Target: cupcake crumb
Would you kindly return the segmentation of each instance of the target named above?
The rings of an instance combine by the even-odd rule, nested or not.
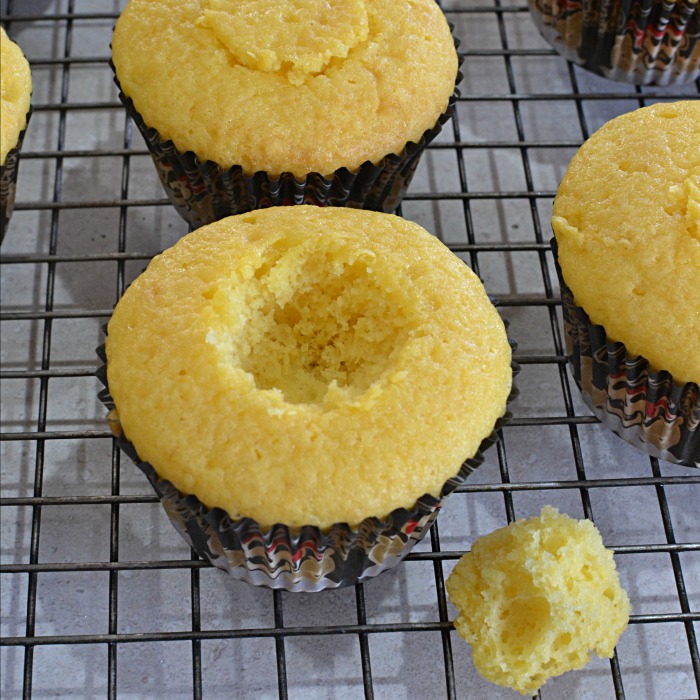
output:
[[[469,552],[462,557],[448,579],[446,585],[450,601],[458,608],[459,614],[454,623],[457,631],[471,645],[474,664],[484,678],[499,685],[512,688],[524,695],[533,694],[550,678],[571,670],[583,668],[590,660],[591,650],[601,657],[611,657],[618,639],[628,624],[630,609],[629,597],[620,585],[612,553],[604,547],[600,534],[591,521],[574,519],[547,505],[538,517],[518,521],[477,539]]]

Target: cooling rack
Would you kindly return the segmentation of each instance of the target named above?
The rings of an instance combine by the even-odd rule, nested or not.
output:
[[[690,699],[700,695],[699,623],[700,617],[700,474],[643,456],[601,427],[582,402],[565,364],[557,283],[548,242],[551,201],[566,164],[584,138],[609,118],[654,101],[697,98],[700,87],[640,88],[607,82],[566,63],[541,39],[531,23],[524,0],[453,0],[442,4],[462,41],[464,78],[457,113],[425,155],[400,213],[430,229],[480,274],[489,292],[498,297],[518,348],[520,398],[500,443],[466,485],[450,498],[430,534],[398,568],[362,585],[315,595],[279,593],[232,580],[195,557],[171,527],[142,475],[115,450],[97,394],[95,347],[103,341],[101,329],[119,295],[154,255],[188,231],[164,198],[145,147],[118,102],[108,63],[110,35],[124,0],[2,0],[2,21],[30,58],[34,79],[34,111],[23,149],[16,209],[2,248],[2,491],[0,695],[4,698],[515,698],[516,694],[483,681],[473,669],[469,648],[455,633],[443,582],[476,537],[551,504],[573,516],[592,518],[616,556],[620,577],[632,600],[633,617],[613,656],[546,683],[540,698]]]

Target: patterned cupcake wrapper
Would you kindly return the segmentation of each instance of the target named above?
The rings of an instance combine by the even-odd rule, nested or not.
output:
[[[695,0],[548,0],[530,0],[530,14],[543,37],[562,56],[593,72],[616,81],[645,85],[653,84],[661,86],[677,85],[697,79],[700,75],[700,4]]]
[[[497,433],[513,416],[507,409],[494,427],[493,433],[483,441],[474,457],[464,462],[457,474],[445,483],[439,498],[426,494],[418,500],[411,510],[397,509],[384,518],[367,518],[355,527],[339,522],[326,531],[315,526],[307,526],[294,530],[280,523],[266,529],[250,518],[234,520],[223,509],[206,507],[196,496],[182,493],[170,481],[160,478],[151,464],[140,460],[134,446],[122,433],[117,421],[110,421],[118,445],[147,477],[174,527],[199,556],[234,577],[252,584],[296,592],[313,592],[352,585],[375,576],[396,566],[428,532],[447,496],[465,483],[468,477],[484,460],[483,452],[498,441]],[[107,383],[105,348],[103,344],[96,350],[103,363],[96,374],[105,387],[99,394],[100,399],[111,412],[114,406]],[[518,395],[517,389],[513,385],[508,404]],[[514,377],[520,369],[514,361],[512,367]]]
[[[14,207],[16,192],[16,186],[19,169],[20,153],[22,145],[32,111],[31,108],[26,117],[26,124],[24,129],[20,132],[16,146],[8,152],[4,165],[0,166],[0,244],[4,239],[5,235]]]
[[[237,164],[225,171],[212,161],[201,162],[192,151],[179,152],[171,140],[163,141],[156,129],[148,126],[135,108],[132,100],[122,92],[114,65],[110,62],[115,73],[114,79],[119,91],[119,97],[140,131],[152,156],[159,177],[169,199],[180,215],[194,228],[233,215],[271,206],[305,204],[324,206],[344,206],[393,213],[400,204],[409,186],[425,147],[440,133],[444,124],[452,117],[460,92],[456,86],[446,109],[432,128],[426,130],[418,143],[408,142],[401,153],[387,155],[376,164],[366,160],[355,172],[342,167],[328,177],[315,172],[299,178],[288,172],[273,177],[263,170],[247,176]],[[458,71],[456,85],[462,80],[462,74]],[[459,47],[459,40],[453,36],[455,47]]]
[[[599,420],[618,436],[648,454],[676,464],[692,467],[700,467],[700,390],[696,382],[678,383],[668,371],[654,369],[644,357],[628,355],[625,344],[608,339],[604,326],[593,324],[584,310],[575,303],[573,294],[564,281],[557,257],[556,240],[551,240],[561,291],[567,356],[572,373],[585,401]]]

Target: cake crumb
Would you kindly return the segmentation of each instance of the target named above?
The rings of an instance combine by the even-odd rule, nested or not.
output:
[[[470,552],[462,556],[446,583],[449,599],[460,612],[454,623],[457,631],[472,647],[473,661],[480,674],[489,681],[516,690],[524,695],[533,695],[549,678],[586,666],[592,650],[600,657],[611,657],[618,639],[627,626],[630,612],[629,597],[620,585],[612,552],[604,547],[600,534],[590,519],[578,521],[547,505],[538,517],[518,521],[477,539]]]

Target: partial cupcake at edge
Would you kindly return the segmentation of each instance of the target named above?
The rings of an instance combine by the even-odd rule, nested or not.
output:
[[[554,248],[560,274],[567,351],[574,378],[595,415],[616,434],[652,456],[687,466],[700,466],[700,163],[700,101],[684,101],[672,103],[659,103],[619,116],[598,129],[572,159],[555,198],[553,212]]]
[[[400,204],[424,149],[451,115],[457,95],[458,57],[449,25],[435,0],[291,0],[287,2],[239,0],[158,0],[131,0],[116,24],[112,40],[112,60],[121,99],[143,134],[168,197],[179,212],[194,228],[230,215],[269,206],[301,203],[346,206],[391,212]]]
[[[529,0],[531,17],[543,37],[559,54],[590,71],[616,81],[644,85],[680,85],[700,78],[700,5],[697,0],[571,0]]]
[[[0,25],[0,61],[2,65],[2,79],[0,83],[1,96],[0,107],[0,243],[4,239],[7,227],[14,208],[21,147],[30,115],[30,105],[32,86],[30,67],[20,47],[9,38],[4,28]]]
[[[414,223],[392,215],[348,208],[302,206],[269,208],[232,217],[196,230],[154,260],[118,302],[108,327],[104,397],[119,444],[148,476],[175,527],[199,554],[230,574],[254,584],[310,592],[349,585],[394,567],[427,532],[447,495],[466,480],[508,417],[506,402],[513,397],[511,351],[504,324],[475,274],[439,240]]]

